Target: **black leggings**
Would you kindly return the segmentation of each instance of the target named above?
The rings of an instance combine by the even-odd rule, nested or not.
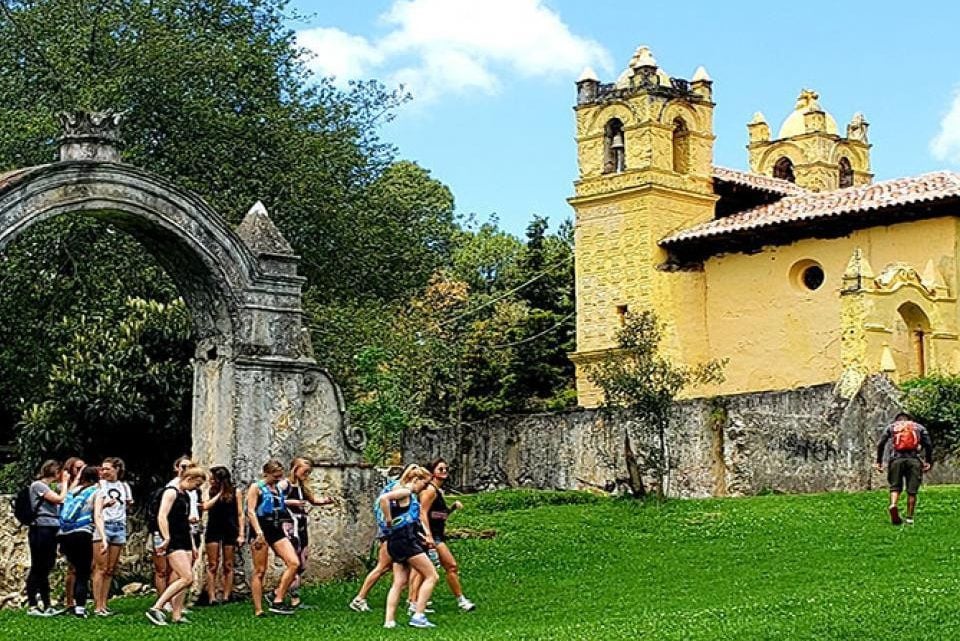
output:
[[[93,558],[92,534],[88,532],[75,532],[60,536],[60,550],[75,569],[74,601],[77,607],[84,607],[88,596],[89,583]]]
[[[49,575],[55,565],[57,549],[57,526],[34,526],[29,527],[28,540],[31,558],[31,564],[26,583],[28,602],[31,607],[38,605],[38,599],[46,607],[51,607]]]

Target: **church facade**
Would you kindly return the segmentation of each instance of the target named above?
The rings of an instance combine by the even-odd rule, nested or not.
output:
[[[594,407],[601,397],[583,373],[587,364],[615,353],[617,332],[630,312],[652,309],[665,327],[663,350],[677,364],[693,365],[713,359],[726,359],[725,382],[687,392],[693,396],[784,390],[837,381],[842,394],[853,394],[868,374],[885,371],[896,381],[932,372],[960,372],[957,288],[960,245],[960,176],[946,171],[874,183],[871,171],[867,121],[859,113],[841,130],[813,92],[805,89],[775,135],[759,112],[748,125],[749,172],[714,166],[712,81],[701,66],[690,80],[671,77],[661,69],[648,49],[641,46],[617,81],[604,85],[587,69],[577,83],[576,128],[579,174],[570,203],[575,211],[577,318],[577,384],[579,404]]]

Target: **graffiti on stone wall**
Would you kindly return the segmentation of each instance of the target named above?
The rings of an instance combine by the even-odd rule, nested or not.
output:
[[[776,441],[775,447],[786,453],[788,457],[815,462],[825,462],[835,459],[838,455],[838,450],[832,441],[798,434],[789,434]]]

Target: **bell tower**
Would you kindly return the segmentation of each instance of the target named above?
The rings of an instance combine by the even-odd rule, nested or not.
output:
[[[568,200],[575,211],[577,306],[577,352],[571,356],[578,367],[577,383],[580,405],[594,405],[600,400],[583,375],[582,366],[604,355],[615,346],[615,336],[627,313],[652,308],[661,320],[683,318],[674,311],[703,288],[701,274],[672,272],[663,268],[667,256],[657,242],[673,231],[711,220],[714,214],[713,169],[713,122],[712,81],[701,66],[690,80],[673,77],[661,70],[648,47],[640,46],[617,81],[604,85],[589,68],[577,80],[576,131],[579,173],[574,196]],[[673,324],[665,334],[667,349],[697,345],[696,328]],[[688,355],[672,353],[682,361]]]
[[[861,113],[855,114],[846,129],[846,137],[840,137],[835,118],[820,106],[818,93],[804,88],[797,99],[794,110],[783,123],[776,139],[771,139],[770,128],[762,114],[758,112],[748,126],[750,167],[752,172],[787,180],[814,191],[827,191],[842,188],[870,184],[873,176],[870,170],[869,143],[867,137],[868,124]]]

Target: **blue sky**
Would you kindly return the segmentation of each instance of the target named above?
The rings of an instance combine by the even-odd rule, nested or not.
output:
[[[376,78],[391,86],[403,81],[415,97],[382,132],[384,138],[398,146],[401,157],[415,160],[453,190],[459,214],[475,213],[481,220],[496,213],[505,229],[520,234],[533,214],[547,215],[554,224],[573,215],[566,201],[577,173],[573,129],[574,83],[584,65],[593,66],[603,82],[614,81],[639,44],[650,46],[661,68],[672,76],[690,78],[698,65],[704,65],[715,82],[715,164],[746,170],[746,125],[755,111],[763,111],[775,135],[802,87],[819,91],[821,105],[836,117],[842,133],[854,112],[862,111],[870,124],[873,169],[877,180],[960,166],[960,32],[960,3],[932,1],[911,3],[807,0],[793,3],[730,1],[649,2],[628,0],[293,0],[292,6],[308,16],[291,24],[317,56],[310,63],[316,72],[346,80]]]

